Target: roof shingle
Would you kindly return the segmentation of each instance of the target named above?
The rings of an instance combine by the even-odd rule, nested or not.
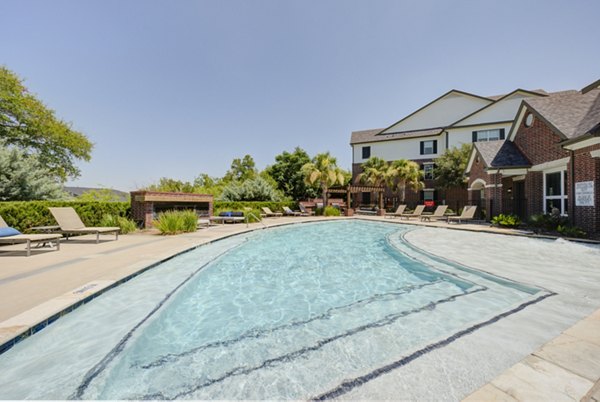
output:
[[[481,156],[486,166],[490,168],[503,168],[528,167],[532,165],[529,161],[511,141],[505,140],[497,140],[499,141],[479,142],[474,143],[474,145]]]
[[[530,98],[524,101],[527,105],[538,113],[564,135],[568,139],[573,139],[588,133],[600,124],[600,89],[592,89],[585,93],[573,90],[554,93],[547,97],[543,98]]]

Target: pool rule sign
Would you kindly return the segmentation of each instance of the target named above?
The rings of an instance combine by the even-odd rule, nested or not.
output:
[[[586,181],[584,182],[579,182],[575,183],[575,192],[576,204],[574,205],[581,206],[594,206],[594,181]]]

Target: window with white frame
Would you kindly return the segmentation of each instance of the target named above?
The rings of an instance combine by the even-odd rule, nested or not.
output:
[[[434,163],[424,163],[423,165],[424,179],[427,180],[433,180],[434,178]]]
[[[555,207],[559,211],[561,215],[568,215],[567,180],[567,171],[563,168],[562,168],[544,172],[544,213],[551,213]]]
[[[490,130],[485,130],[473,131],[473,135],[472,142],[481,142],[501,140],[505,138],[504,129],[492,129]]]

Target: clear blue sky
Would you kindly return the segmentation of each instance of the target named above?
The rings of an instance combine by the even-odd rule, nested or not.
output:
[[[250,153],[260,169],[273,162],[275,155],[299,145],[312,154],[331,150],[343,168],[351,168],[350,132],[355,130],[385,127],[452,88],[487,95],[506,93],[516,88],[556,90],[579,89],[600,77],[600,1],[579,1],[354,1],[350,0],[300,1],[228,1],[114,1],[0,0],[0,62],[26,80],[26,85],[61,116],[96,143],[91,162],[79,164],[83,175],[71,184],[85,186],[101,185],[128,190],[149,184],[163,176],[192,181],[200,172],[222,177],[233,159]]]

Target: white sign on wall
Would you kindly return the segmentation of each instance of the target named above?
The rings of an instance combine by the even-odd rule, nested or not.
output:
[[[594,206],[594,181],[586,181],[584,182],[579,182],[575,183],[575,190],[576,206]]]

